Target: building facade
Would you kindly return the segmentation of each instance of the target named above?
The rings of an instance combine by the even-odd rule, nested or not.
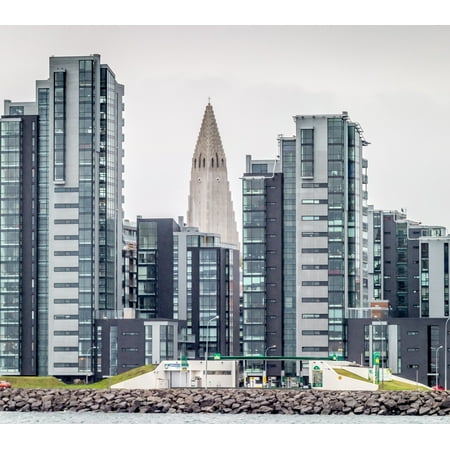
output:
[[[37,305],[37,270],[38,260],[37,237],[35,233],[34,222],[38,209],[36,185],[37,175],[37,158],[39,134],[38,117],[34,115],[22,115],[20,116],[3,116],[0,120],[0,198],[1,212],[0,235],[0,373],[32,375],[36,373],[36,355],[33,350],[36,346],[38,328],[35,314]]]
[[[5,114],[20,117],[31,114],[37,115],[39,134],[35,136],[37,163],[33,187],[36,193],[36,213],[33,225],[37,243],[36,287],[37,295],[32,315],[37,321],[37,344],[34,348],[37,374],[71,378],[86,372],[86,356],[91,353],[95,341],[94,320],[98,317],[114,317],[121,314],[122,209],[123,105],[123,86],[119,84],[110,68],[100,62],[100,55],[66,57],[51,57],[49,63],[49,79],[36,82],[36,101],[24,103],[5,101]]]
[[[405,211],[389,211],[375,210],[369,207],[369,293],[372,297],[371,315],[363,319],[352,319],[348,320],[349,344],[349,359],[364,365],[375,366],[375,353],[381,366],[390,369],[393,373],[429,386],[449,384],[448,363],[448,335],[449,305],[448,273],[449,261],[448,247],[450,240],[445,228],[441,226],[430,226],[408,219]]]
[[[246,322],[246,315],[255,313],[250,306],[251,292],[245,285],[246,279],[251,280],[246,262],[253,244],[247,238],[249,231],[246,215],[266,226],[278,224],[276,238],[281,243],[281,248],[277,250],[282,262],[278,268],[282,274],[276,302],[280,303],[281,314],[276,319],[282,334],[280,347],[275,352],[286,357],[296,356],[326,358],[334,355],[345,359],[347,355],[346,318],[363,316],[369,308],[368,284],[367,161],[363,156],[363,149],[367,144],[360,126],[349,118],[346,112],[336,115],[294,116],[296,132],[294,137],[279,137],[280,164],[250,163],[244,178],[244,255],[244,299],[243,303],[244,323],[244,350],[251,348],[251,330],[256,329]],[[268,287],[279,284],[277,271],[261,270],[261,299],[259,331],[260,340],[258,352],[269,349],[268,327],[270,320]],[[248,184],[255,181],[258,171],[265,171],[264,185],[259,198],[261,213],[258,218],[256,202],[253,211],[247,210],[251,196],[246,193]],[[307,364],[286,359],[283,364],[284,375],[297,376],[306,370]],[[282,192],[275,201],[269,199],[269,184],[277,180]],[[272,240],[265,234],[261,251]]]

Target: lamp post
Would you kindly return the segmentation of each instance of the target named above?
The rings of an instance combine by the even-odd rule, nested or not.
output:
[[[207,386],[207,379],[208,373],[207,368],[208,356],[208,352],[209,332],[209,326],[212,321],[220,319],[219,318],[219,316],[217,315],[208,320],[207,325],[206,339],[205,358],[205,385],[204,387],[206,390]]]
[[[435,351],[436,351],[436,383],[436,387],[438,384],[439,371],[438,366],[438,354],[439,350],[443,348],[442,344],[441,346],[437,347]]]
[[[92,369],[91,359],[92,350],[96,349],[98,347],[94,346],[90,348],[87,353],[87,368],[88,370],[86,374],[86,386],[88,383],[88,378],[90,373],[90,369]]]
[[[265,359],[264,361],[264,368],[263,379],[264,385],[267,385],[267,360]],[[265,358],[266,358],[269,350],[276,349],[277,345],[273,345],[268,347],[265,350]]]
[[[445,331],[444,338],[444,358],[445,362],[444,371],[444,387],[446,391],[447,389],[447,361],[448,349],[447,345],[448,329],[448,323],[450,319],[450,317],[446,319],[444,330]]]

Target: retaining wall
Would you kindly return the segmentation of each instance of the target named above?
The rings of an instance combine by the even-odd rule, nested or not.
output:
[[[54,412],[58,411],[152,413],[212,413],[235,414],[243,413],[256,414],[321,414],[410,415],[450,415],[450,397],[448,392],[420,391],[335,391],[271,389],[175,389],[135,390],[121,389],[117,390],[71,389],[21,389],[13,388],[0,391],[0,411],[25,411]]]

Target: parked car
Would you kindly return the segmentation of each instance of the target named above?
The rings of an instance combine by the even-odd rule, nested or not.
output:
[[[443,386],[439,385],[434,385],[436,386],[432,386],[432,390],[439,391],[443,391],[446,389]]]
[[[11,384],[8,382],[4,380],[0,380],[0,389],[2,389],[11,388]]]

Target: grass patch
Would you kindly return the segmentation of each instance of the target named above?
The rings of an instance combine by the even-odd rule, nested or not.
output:
[[[370,382],[369,380],[351,372],[345,369],[335,368],[333,370],[340,375],[343,376],[357,380],[366,382]]]
[[[428,391],[431,389],[430,388],[422,386],[423,385],[417,385],[414,383],[408,383],[397,380],[394,380],[390,381],[384,381],[383,384],[379,383],[379,389],[382,390],[398,391],[407,390],[411,390]]]
[[[133,369],[113,377],[106,378],[98,382],[86,385],[84,384],[66,384],[54,377],[9,376],[0,376],[0,379],[10,382],[13,388],[30,389],[80,389],[88,387],[94,389],[108,389],[112,385],[143,374],[153,371],[157,366],[150,364]],[[79,379],[84,379],[81,375]]]
[[[399,391],[406,390],[416,390],[425,391],[429,390],[429,388],[419,385],[418,386],[414,383],[408,383],[397,380],[390,381],[384,381],[383,384],[379,383],[379,390]],[[368,379],[364,378],[344,369],[334,368],[333,370],[340,375],[344,376],[361,381],[370,382]]]

